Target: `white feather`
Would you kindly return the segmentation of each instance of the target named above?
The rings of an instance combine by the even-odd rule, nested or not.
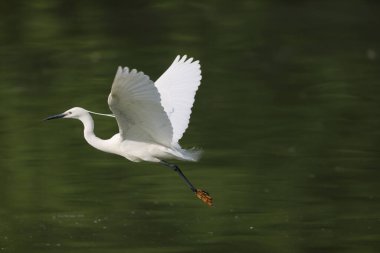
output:
[[[124,139],[157,143],[170,148],[173,133],[170,121],[161,104],[160,95],[157,89],[147,75],[134,69],[130,71],[126,68],[119,67],[112,85],[111,92],[108,98],[108,103],[111,110],[115,115],[119,128],[120,135]]]
[[[182,56],[177,56],[171,65],[154,84],[156,86],[161,96],[161,103],[164,109],[167,114],[173,129],[173,136],[172,143],[177,143],[182,137],[188,126],[195,95],[201,80],[201,71],[199,61],[193,61],[193,57],[188,59],[186,55]]]
[[[119,127],[119,133],[112,138],[113,147],[111,152],[119,154],[133,161],[153,161],[157,162],[161,159],[171,159],[173,158],[182,160],[195,161],[199,159],[201,151],[197,150],[186,150],[181,148],[178,141],[182,136],[188,126],[192,107],[196,91],[200,83],[201,77],[200,65],[198,61],[192,62],[192,58],[186,60],[186,56],[181,57],[177,56],[175,60],[163,75],[154,83],[145,74],[134,69],[130,71],[128,68],[118,68],[108,99],[108,103],[111,110],[115,116]],[[109,150],[107,146],[102,145],[98,146],[104,150]],[[95,147],[97,142],[91,140]]]

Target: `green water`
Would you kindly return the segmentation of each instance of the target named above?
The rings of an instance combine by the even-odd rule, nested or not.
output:
[[[34,1],[0,1],[0,252],[242,252],[380,252],[380,155],[380,17],[380,4],[375,1],[246,1],[69,1],[38,0]],[[81,122],[70,120],[41,122],[41,118],[78,106],[101,112],[109,112],[106,101],[117,66],[124,65],[144,71],[154,80],[166,69],[177,54],[187,54],[201,60],[203,79],[196,100],[189,128],[181,142],[184,147],[201,147],[205,156],[197,163],[177,163],[195,185],[209,191],[215,200],[215,208],[209,208],[196,199],[175,173],[156,164],[132,163],[120,157],[96,151],[83,140]],[[95,116],[96,132],[103,139],[111,136],[118,130],[114,119]]]

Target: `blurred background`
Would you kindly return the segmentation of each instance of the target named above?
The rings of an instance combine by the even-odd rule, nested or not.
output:
[[[380,186],[379,182],[380,144],[380,5],[378,1],[363,0],[329,1],[159,1],[17,0],[0,2],[0,192],[0,252],[311,252],[380,252]],[[83,140],[81,123],[73,120],[41,122],[44,117],[78,106],[95,111],[109,113],[107,98],[117,66],[121,65],[142,70],[155,80],[164,72],[178,54],[187,54],[201,61],[203,80],[197,95],[189,127],[181,142],[184,147],[199,147],[205,151],[199,163],[177,163],[195,185],[210,192],[216,205],[210,209],[195,198],[176,174],[156,164],[130,162],[120,157],[95,150]],[[114,119],[94,116],[96,135],[108,138],[118,131]]]

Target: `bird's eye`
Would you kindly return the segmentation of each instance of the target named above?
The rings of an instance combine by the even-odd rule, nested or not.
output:
[[[72,114],[72,112],[70,111],[67,113]]]

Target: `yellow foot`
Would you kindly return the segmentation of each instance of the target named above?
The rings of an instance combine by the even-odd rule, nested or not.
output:
[[[196,196],[206,204],[209,206],[212,206],[213,204],[213,199],[207,192],[200,189],[197,189],[196,192]]]

